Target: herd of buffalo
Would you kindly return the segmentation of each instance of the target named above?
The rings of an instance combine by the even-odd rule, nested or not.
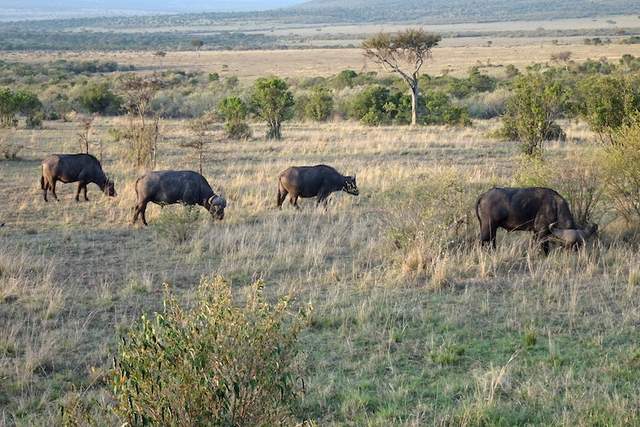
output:
[[[597,225],[592,224],[583,229],[577,227],[566,200],[554,190],[546,188],[493,188],[479,196],[476,205],[476,213],[480,226],[480,239],[483,245],[488,244],[495,248],[497,228],[502,228],[508,231],[532,231],[544,252],[548,253],[551,239],[559,241],[567,248],[578,248],[591,236],[597,232]],[[222,220],[227,203],[225,199],[215,193],[208,182],[201,174],[191,171],[152,171],[138,178],[135,185],[136,203],[134,210],[133,224],[141,217],[143,224],[147,225],[145,214],[147,204],[151,202],[162,206],[177,203],[203,206],[215,219]],[[355,176],[345,176],[328,165],[291,167],[278,174],[277,205],[280,209],[288,194],[292,206],[298,208],[297,199],[317,197],[317,205],[322,203],[326,206],[328,197],[332,192],[343,191],[356,197],[359,193]],[[75,200],[78,201],[82,190],[87,201],[87,184],[94,183],[109,197],[117,196],[113,181],[106,176],[99,161],[90,154],[72,154],[68,155],[52,155],[43,160],[41,182],[44,200],[48,201],[48,191],[57,200],[56,183],[78,183]]]

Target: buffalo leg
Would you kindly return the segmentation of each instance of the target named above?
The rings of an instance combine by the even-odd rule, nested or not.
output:
[[[44,181],[43,188],[43,197],[45,202],[49,202],[48,201],[47,195],[49,186],[48,181]]]
[[[147,203],[145,202],[141,205],[140,210],[141,214],[143,223],[146,227],[148,224],[146,218],[146,211]]]
[[[277,204],[278,208],[281,209],[284,202],[286,198],[288,193],[287,190],[283,189],[284,188],[280,188],[278,189]]]
[[[490,245],[494,250],[496,247],[496,237],[497,227],[492,224],[481,224],[481,234],[480,238],[481,240],[482,246]]]
[[[88,197],[87,196],[87,185],[89,185],[85,183],[83,186],[84,199],[85,201],[89,201]]]
[[[548,233],[542,232],[536,232],[535,231],[534,236],[535,241],[539,244],[544,254],[544,255],[548,255],[550,250],[550,244],[549,237]]]
[[[291,205],[295,207],[296,209],[300,209],[297,202],[298,200],[298,195],[296,194],[290,194],[289,196]]]
[[[50,185],[50,189],[52,194],[56,200],[57,201],[59,200],[56,193],[56,184],[57,182],[54,177]]]
[[[139,216],[142,215],[143,225],[147,225],[145,214],[147,202],[142,202],[138,204],[136,204],[135,209],[134,216],[131,224],[135,224],[137,221]]]
[[[75,198],[76,202],[79,202],[79,199],[80,193],[82,189],[82,182],[79,182],[78,185],[76,194]]]
[[[322,202],[324,205],[325,210],[327,207],[328,198],[329,194],[325,192],[320,192],[317,198],[316,207],[318,207]]]

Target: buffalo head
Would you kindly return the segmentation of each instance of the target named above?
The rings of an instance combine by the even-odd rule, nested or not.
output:
[[[214,195],[208,199],[208,209],[210,213],[215,219],[222,220],[224,217],[224,210],[227,204],[225,199],[222,197]]]
[[[110,197],[116,197],[117,195],[117,191],[116,193],[114,182],[110,179],[107,178],[103,190],[106,195]]]
[[[344,186],[343,187],[343,191],[347,192],[349,194],[357,196],[359,195],[359,191],[357,187],[356,181],[356,177],[355,175],[353,176],[345,176]]]

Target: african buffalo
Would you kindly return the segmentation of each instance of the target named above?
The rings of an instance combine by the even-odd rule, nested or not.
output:
[[[496,243],[496,232],[499,227],[509,231],[533,231],[535,237],[540,243],[545,254],[549,252],[549,237],[553,235],[562,239],[560,230],[572,230],[584,238],[590,236],[593,232],[578,229],[565,199],[554,190],[546,188],[494,188],[480,195],[476,204],[476,213],[480,224],[481,240],[484,245],[490,243],[495,249]],[[572,233],[567,233],[566,238],[570,238]],[[577,237],[574,243],[581,238]]]
[[[137,198],[133,220],[134,224],[141,213],[143,225],[148,225],[145,214],[147,203],[152,202],[161,206],[180,203],[187,205],[199,205],[205,207],[215,219],[222,220],[224,217],[224,210],[226,206],[226,200],[215,194],[206,179],[198,173],[191,171],[155,171],[149,172],[137,179],[135,186]]]
[[[88,202],[87,193],[87,185],[94,182],[108,197],[113,197],[117,195],[114,187],[114,183],[104,174],[100,163],[94,156],[87,154],[58,154],[51,155],[44,159],[42,163],[42,174],[40,182],[45,202],[48,202],[47,193],[49,189],[57,201],[56,186],[57,181],[67,183],[78,182],[78,186],[75,198],[78,202],[81,190],[84,190],[84,199]]]
[[[322,202],[326,205],[328,196],[332,193],[338,191],[343,191],[355,196],[359,195],[355,176],[345,176],[341,174],[334,168],[326,165],[318,165],[314,166],[290,167],[279,174],[278,181],[277,205],[280,209],[288,193],[292,205],[299,209],[297,202],[298,197],[307,198],[318,196],[316,206]]]

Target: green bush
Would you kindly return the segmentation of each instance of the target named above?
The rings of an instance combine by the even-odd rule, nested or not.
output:
[[[281,126],[284,121],[293,117],[293,108],[295,104],[293,95],[288,89],[287,83],[283,80],[276,78],[259,78],[254,85],[252,95],[252,107],[257,116],[264,120],[267,124],[267,139],[281,139]]]
[[[13,91],[8,88],[0,88],[0,127],[11,127],[17,125],[16,114],[20,113],[26,116],[28,120],[42,110],[42,104],[38,98],[34,93],[28,91],[22,90]]]
[[[184,205],[180,206],[172,206],[163,208],[159,217],[154,223],[152,228],[157,237],[169,247],[187,243],[191,241],[193,236],[197,231],[200,220],[200,210],[198,206],[191,206]]]
[[[81,107],[86,111],[90,113],[97,113],[107,115],[114,115],[118,113],[122,106],[122,102],[121,98],[114,94],[107,83],[89,83],[80,90],[76,97],[76,100]]]
[[[212,280],[203,280],[198,288],[196,305],[187,309],[180,306],[172,294],[166,290],[163,313],[155,313],[154,319],[144,316],[122,339],[114,359],[113,386],[117,414],[131,426],[152,425],[197,426],[223,425],[231,426],[281,425],[294,424],[301,383],[296,363],[298,334],[305,325],[306,310],[291,313],[289,298],[282,298],[274,305],[269,304],[263,295],[264,284],[260,281],[253,284],[247,292],[246,303],[242,307],[234,305],[230,283],[219,277]]]
[[[611,144],[614,132],[622,126],[632,114],[640,109],[640,93],[633,89],[631,81],[627,78],[616,76],[609,76],[593,75],[580,81],[579,85],[580,105],[580,113],[592,130],[598,134],[601,140]]]
[[[38,111],[26,117],[26,128],[31,129],[38,129],[42,128],[42,124],[44,117],[44,113],[40,111]]]
[[[392,94],[388,88],[378,85],[373,85],[366,88],[355,96],[351,101],[349,109],[349,116],[354,119],[358,120],[367,125],[378,125],[391,122],[395,118],[396,112],[394,108],[389,107],[398,105],[401,96],[400,92]]]
[[[613,145],[606,147],[603,164],[608,197],[613,203],[615,210],[630,224],[640,225],[640,114],[635,114],[629,121],[612,134]]]
[[[560,117],[567,101],[568,95],[566,90],[561,83],[552,79],[549,75],[538,73],[530,73],[519,77],[514,80],[512,96],[508,100],[506,113],[504,117],[504,127],[502,134],[506,136],[516,136],[521,143],[522,151],[528,156],[541,155],[543,147],[543,142],[552,138],[562,135],[555,120]]]
[[[309,96],[304,106],[304,116],[308,119],[319,122],[327,121],[332,115],[334,102],[330,91],[325,88],[315,88]]]
[[[218,106],[218,113],[225,119],[225,131],[228,138],[240,140],[245,139],[249,139],[252,135],[250,126],[245,121],[248,113],[248,109],[245,103],[240,98],[233,96],[222,99]]]
[[[423,108],[427,111],[423,116],[423,124],[432,125],[469,125],[470,121],[467,109],[461,106],[454,106],[448,96],[442,92],[430,91],[422,99]]]

